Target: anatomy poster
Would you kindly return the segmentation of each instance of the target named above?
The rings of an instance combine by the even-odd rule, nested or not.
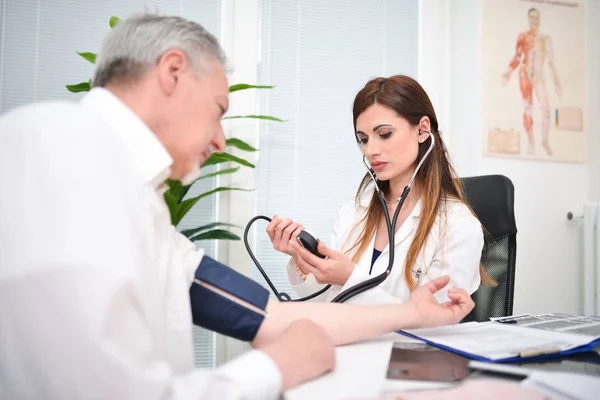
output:
[[[484,0],[482,13],[483,120],[484,150],[486,155],[553,161],[585,162],[587,158],[586,107],[586,74],[584,5],[582,1],[558,0]]]

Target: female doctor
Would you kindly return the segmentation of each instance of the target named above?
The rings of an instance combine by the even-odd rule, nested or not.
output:
[[[377,78],[369,81],[355,97],[353,109],[353,119],[356,139],[376,178],[392,219],[402,192],[409,182],[419,162],[426,157],[416,175],[413,186],[400,211],[396,225],[394,266],[391,273],[383,283],[352,298],[352,303],[373,304],[405,302],[414,289],[442,275],[450,275],[449,288],[453,286],[463,288],[471,295],[479,286],[481,280],[494,284],[480,265],[484,240],[482,226],[466,203],[439,131],[437,118],[430,99],[419,83],[407,76],[398,75],[387,78]],[[308,296],[330,283],[332,288],[314,299],[330,301],[341,292],[369,278],[383,273],[388,266],[389,244],[387,228],[381,203],[377,198],[370,175],[366,174],[359,187],[355,199],[342,207],[334,224],[329,247],[320,241],[318,251],[327,258],[322,259],[308,252],[295,239],[303,228],[299,223],[275,216],[267,229],[274,248],[291,256],[287,269],[289,282],[300,297]],[[437,301],[447,301],[447,288],[436,293]],[[433,150],[426,156],[433,135],[434,142]]]

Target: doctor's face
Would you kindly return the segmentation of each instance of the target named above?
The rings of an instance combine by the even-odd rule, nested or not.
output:
[[[418,128],[411,126],[405,118],[398,116],[394,110],[385,106],[375,103],[359,115],[356,121],[356,136],[362,150],[376,174],[378,179],[383,181],[409,179],[414,169],[418,153]]]
[[[169,136],[174,139],[166,146],[173,160],[171,178],[181,180],[185,184],[190,184],[199,174],[200,166],[211,156],[211,151],[223,152],[225,148],[225,140],[221,120],[228,107],[228,84],[224,69],[216,59],[211,62],[207,62],[200,77],[193,73],[191,68],[179,77],[178,89],[171,102],[167,117],[170,122],[169,131]]]

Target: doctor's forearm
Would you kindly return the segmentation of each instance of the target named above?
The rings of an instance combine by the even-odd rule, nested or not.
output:
[[[377,306],[355,306],[342,304],[322,303],[299,303],[293,302],[282,303],[270,299],[266,309],[270,316],[264,320],[252,344],[256,346],[261,346],[275,338],[290,324],[297,319],[307,318],[319,325],[328,333],[335,345],[348,344],[398,330],[411,328],[418,325],[420,319],[418,314],[412,306],[405,303],[401,304]]]

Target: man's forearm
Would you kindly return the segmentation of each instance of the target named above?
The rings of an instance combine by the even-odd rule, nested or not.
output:
[[[264,320],[252,344],[256,346],[261,346],[276,337],[295,320],[306,318],[311,320],[322,327],[329,335],[336,345],[348,344],[398,330],[412,328],[419,325],[419,319],[418,314],[414,308],[406,303],[393,305],[371,306],[360,306],[326,303],[303,303],[291,302],[281,303],[270,299],[267,308],[269,317]]]

